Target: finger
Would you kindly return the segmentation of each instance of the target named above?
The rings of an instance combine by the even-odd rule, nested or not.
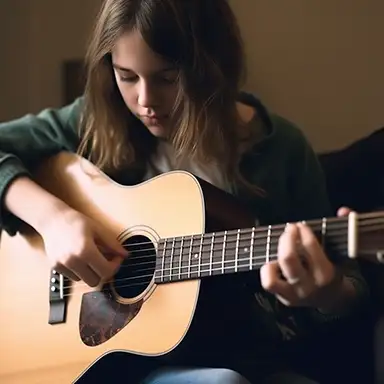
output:
[[[353,211],[350,208],[346,207],[340,207],[337,211],[337,216],[341,217],[344,216],[349,216],[347,215]]]
[[[260,270],[260,276],[262,287],[267,291],[275,295],[286,305],[294,305],[297,301],[297,296],[293,287],[288,282],[281,279],[280,274],[280,268],[278,262],[274,261],[269,263],[262,266]]]
[[[325,260],[327,260],[323,251],[323,249],[320,244],[310,227],[304,223],[297,223],[298,235],[300,240],[302,251],[306,254],[304,255],[310,258],[307,260],[313,263],[322,262]]]
[[[298,229],[295,224],[289,224],[284,233],[280,236],[278,246],[278,262],[282,273],[289,283],[293,284],[303,279],[307,272],[303,266],[297,252],[297,247],[300,242],[300,234]]]
[[[123,262],[126,257],[127,256],[120,256],[122,255],[115,253],[117,252],[108,247],[104,245],[103,246],[99,240],[98,242],[96,238],[95,240],[95,244],[97,248],[104,257],[105,258],[109,261],[111,261],[115,259],[118,259],[119,263]]]
[[[305,255],[309,266],[309,270],[316,284],[320,286],[327,284],[331,277],[333,269],[333,265],[326,256],[320,244],[310,228],[305,223],[299,223],[297,226],[300,234],[302,246],[305,252]]]
[[[281,271],[283,275],[287,280],[287,283],[292,286],[296,296],[299,299],[303,299],[309,296],[312,292],[314,288],[314,282],[311,274],[308,269],[309,266],[306,257],[303,261],[302,258],[306,255],[298,253],[302,249],[301,236],[297,225],[290,224],[292,225],[287,226],[286,230],[279,240],[278,251],[278,260]]]
[[[107,249],[119,256],[124,257],[128,256],[128,251],[124,247],[108,230],[97,223],[93,222],[93,226],[95,234],[95,242],[102,247]]]
[[[87,264],[78,258],[72,258],[67,261],[65,267],[67,268],[73,273],[75,273],[82,280],[91,287],[96,287],[100,283],[101,277]]]
[[[57,264],[53,269],[58,273],[73,281],[79,281],[81,280],[77,275],[61,264]]]
[[[292,284],[280,278],[280,268],[277,262],[273,262],[265,265],[261,268],[261,281],[263,288],[273,294],[284,304],[288,306],[298,305],[303,304],[303,301],[311,295],[314,289],[313,281],[309,278],[310,276],[308,275],[300,281],[294,284]]]
[[[121,264],[124,258],[118,257],[106,258],[99,250],[95,244],[90,247],[86,254],[84,255],[90,266],[98,276],[102,279],[108,279],[113,276],[118,268]]]

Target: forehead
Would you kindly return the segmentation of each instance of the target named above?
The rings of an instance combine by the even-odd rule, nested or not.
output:
[[[162,70],[169,66],[169,64],[152,50],[144,40],[139,32],[135,30],[125,33],[117,39],[116,43],[112,51],[112,58],[113,64],[130,70],[137,73],[148,74]]]

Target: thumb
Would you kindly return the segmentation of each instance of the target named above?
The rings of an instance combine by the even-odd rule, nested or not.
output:
[[[124,247],[113,235],[109,230],[95,223],[94,226],[95,242],[98,247],[99,248],[114,256],[120,256],[124,258],[128,256],[128,251]]]
[[[111,272],[109,277],[108,275],[108,279],[112,278],[118,271],[124,261],[125,257],[126,256],[122,257],[120,255],[116,255],[116,253],[112,254],[105,254],[104,256],[108,261],[109,266]]]
[[[340,217],[349,216],[347,215],[353,211],[350,208],[343,206],[341,207],[337,210],[337,216]]]

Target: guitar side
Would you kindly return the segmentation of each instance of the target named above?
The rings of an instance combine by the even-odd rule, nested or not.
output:
[[[89,346],[81,340],[79,323],[83,295],[88,292],[98,293],[101,289],[91,289],[80,282],[72,284],[67,303],[67,315],[64,323],[52,325],[48,324],[49,304],[49,286],[50,270],[41,239],[37,234],[30,232],[11,237],[3,232],[0,245],[0,382],[4,384],[41,384],[55,382],[65,383],[73,382],[99,358],[110,352],[119,351],[155,356],[169,352],[181,342],[188,330],[195,311],[199,290],[199,280],[153,286],[139,298],[140,304],[137,314],[120,330],[113,336]],[[45,164],[37,179],[46,188],[82,213],[104,224],[115,237],[144,235],[155,243],[160,238],[186,235],[205,232],[205,205],[201,188],[197,180],[185,172],[172,172],[133,187],[124,187],[115,183],[85,160],[69,153],[62,153]]]

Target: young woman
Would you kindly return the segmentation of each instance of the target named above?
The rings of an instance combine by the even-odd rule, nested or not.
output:
[[[0,125],[0,169],[1,227],[13,236],[22,222],[26,222],[41,233],[52,267],[75,281],[82,280],[90,286],[96,286],[100,280],[112,276],[126,253],[115,239],[107,239],[80,214],[43,189],[31,179],[30,170],[45,158],[64,150],[78,153],[88,158],[115,180],[123,184],[133,184],[173,169],[185,169],[242,199],[254,213],[259,222],[268,224],[290,222],[323,217],[330,214],[323,178],[315,155],[301,132],[286,120],[269,112],[255,97],[240,92],[244,75],[244,53],[236,20],[226,0],[106,0],[99,14],[87,55],[88,77],[84,96],[62,109],[47,109],[36,115],[29,115]],[[314,381],[291,373],[283,352],[287,340],[315,330],[317,326],[350,315],[366,296],[366,285],[355,265],[347,263],[336,266],[331,263],[309,228],[303,223],[289,225],[279,241],[278,260],[264,265],[259,276],[239,282],[218,279],[203,285],[198,313],[190,331],[177,356],[156,365],[143,359],[138,363],[127,364],[130,382],[161,383],[203,383],[292,382],[309,383]],[[108,261],[95,243],[114,249],[118,256]]]

